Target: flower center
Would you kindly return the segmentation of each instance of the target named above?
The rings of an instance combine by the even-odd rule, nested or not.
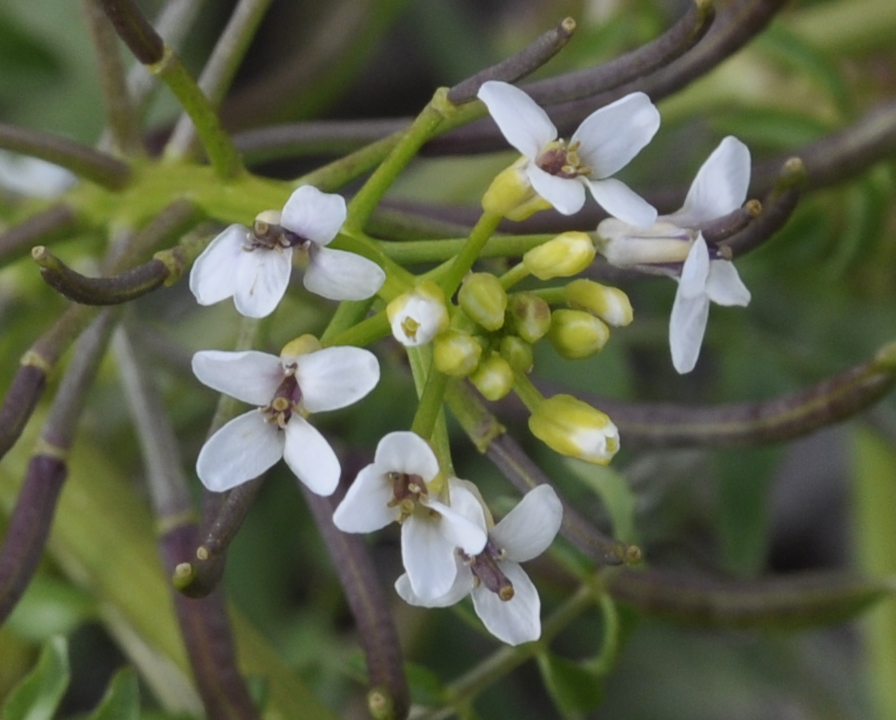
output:
[[[482,583],[488,589],[498,595],[501,600],[506,602],[513,598],[515,593],[512,583],[500,569],[499,562],[505,558],[506,552],[503,548],[499,548],[489,536],[483,552],[477,555],[470,557],[459,551],[462,557],[469,565],[477,584]]]
[[[425,501],[428,497],[428,491],[424,480],[418,475],[394,471],[386,473],[386,479],[392,483],[393,495],[387,506],[399,508],[400,515],[398,520],[399,524],[412,514],[419,501]]]
[[[281,430],[285,428],[293,412],[302,413],[301,401],[302,393],[294,374],[295,367],[294,365],[287,369],[287,375],[279,385],[271,402],[263,411],[267,415],[266,422],[276,423]]]
[[[584,164],[578,154],[581,143],[577,141],[568,146],[564,140],[560,139],[548,144],[539,154],[535,161],[536,165],[549,174],[569,179],[581,176],[587,176],[592,174],[593,168]]]
[[[260,248],[269,250],[293,247],[305,247],[310,241],[278,224],[265,219],[265,213],[261,213],[255,220],[251,232],[247,234],[247,243],[242,247],[250,252]]]

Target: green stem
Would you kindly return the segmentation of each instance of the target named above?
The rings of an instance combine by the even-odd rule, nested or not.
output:
[[[411,429],[422,437],[427,438],[431,436],[436,422],[442,410],[445,393],[449,377],[445,374],[438,371],[434,366],[430,368]]]
[[[420,435],[430,442],[437,457],[442,472],[448,475],[454,474],[446,423],[443,409],[440,404],[436,409],[436,415],[430,435]],[[429,371],[435,372],[432,363],[432,349],[431,344],[416,348],[407,348],[408,357],[412,372],[418,396],[422,399],[425,393]],[[444,394],[444,386],[441,393]]]
[[[382,241],[378,244],[385,255],[404,266],[420,263],[442,262],[453,258],[460,252],[467,240],[466,238],[456,239],[398,241]],[[556,236],[555,234],[538,234],[536,235],[506,236],[490,237],[479,253],[479,258],[518,256]]]
[[[349,301],[341,302],[320,339],[321,343],[325,346],[330,345],[332,338],[351,331],[363,321],[371,305],[372,300],[354,302]]]
[[[447,298],[451,297],[460,285],[463,278],[479,257],[483,248],[496,229],[503,218],[498,214],[485,211],[482,215],[446,273],[441,279],[440,284],[444,291]]]
[[[390,334],[391,330],[385,310],[374,315],[343,331],[330,333],[328,328],[321,338],[321,342],[324,347],[340,345],[353,345],[359,347],[364,347]]]
[[[517,395],[531,413],[535,411],[540,404],[544,401],[544,397],[538,389],[534,385],[528,376],[520,372],[515,372],[514,386],[514,390]]]
[[[523,263],[519,263],[505,273],[500,278],[501,284],[504,289],[509,290],[514,285],[530,276],[530,273]]]

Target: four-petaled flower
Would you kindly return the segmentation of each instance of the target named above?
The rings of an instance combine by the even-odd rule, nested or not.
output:
[[[700,168],[690,188],[683,207],[675,213],[658,217],[655,225],[646,229],[635,228],[614,219],[605,220],[598,227],[600,251],[610,263],[622,267],[642,267],[670,275],[679,281],[670,319],[669,338],[674,368],[680,373],[691,372],[698,358],[707,322],[710,302],[727,306],[746,306],[750,300],[750,293],[741,280],[732,262],[710,250],[699,228],[738,209],[745,202],[750,176],[750,155],[746,145],[730,135],[724,139]]]
[[[241,224],[231,225],[216,237],[196,260],[190,273],[190,288],[200,305],[210,305],[232,296],[238,312],[248,317],[259,318],[269,315],[283,297],[289,281],[294,252],[298,250],[307,253],[308,263],[302,282],[309,291],[332,300],[362,300],[377,294],[385,279],[385,273],[376,263],[357,254],[324,247],[336,237],[346,218],[346,203],[340,195],[324,193],[312,186],[303,186],[292,193],[282,211],[265,211],[257,217],[251,231]]]
[[[396,589],[400,596],[410,604],[428,607],[443,607],[456,603],[470,593],[477,614],[491,633],[504,642],[513,645],[536,640],[541,634],[539,597],[536,588],[519,564],[540,555],[551,543],[559,530],[562,519],[562,504],[551,486],[540,485],[529,492],[512,511],[488,531],[488,540],[482,552],[473,556],[458,549],[457,556],[458,570],[454,584],[446,594],[434,599],[421,598],[414,590],[406,574],[396,581]],[[483,506],[464,505],[457,508],[474,521],[485,523]]]
[[[619,180],[610,177],[629,163],[652,138],[660,124],[659,113],[645,93],[632,93],[594,112],[583,121],[568,143],[558,137],[558,131],[544,110],[523,91],[505,82],[487,81],[477,93],[508,142],[524,156],[525,160],[518,168],[535,192],[562,214],[570,215],[580,210],[585,201],[586,186],[597,202],[611,215],[634,225],[645,226],[654,223],[656,210]]]
[[[315,493],[328,496],[336,489],[341,471],[339,462],[327,439],[306,420],[307,414],[343,408],[368,395],[379,380],[380,373],[377,358],[367,350],[345,346],[316,349],[298,355],[294,341],[285,347],[280,357],[256,351],[233,352],[221,351],[200,351],[193,356],[193,373],[207,386],[259,407],[229,421],[204,444],[197,461],[197,472],[204,485],[212,491],[224,492],[261,474],[282,457],[300,480]]]
[[[433,451],[423,438],[408,430],[386,434],[378,444],[373,463],[362,469],[333,515],[334,524],[344,532],[360,533],[376,531],[394,521],[400,522],[402,555],[409,583],[417,596],[427,599],[437,598],[450,590],[456,578],[455,548],[459,547],[472,556],[482,552],[486,542],[484,523],[470,518],[466,508],[472,505],[479,508],[479,501],[470,491],[453,480],[448,483],[450,506],[433,496],[431,485],[440,472],[438,461]]]

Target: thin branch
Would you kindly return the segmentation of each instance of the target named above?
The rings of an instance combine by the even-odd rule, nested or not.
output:
[[[24,255],[36,243],[48,243],[73,233],[80,226],[76,211],[70,206],[64,203],[56,203],[48,208],[29,217],[20,223],[9,228],[0,234],[0,262],[5,263],[13,261]]]

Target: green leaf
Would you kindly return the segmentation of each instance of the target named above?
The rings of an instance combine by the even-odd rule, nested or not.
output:
[[[436,674],[425,666],[412,663],[405,663],[405,669],[410,687],[413,703],[425,706],[439,706],[445,703],[445,689],[444,685]]]
[[[98,707],[86,720],[139,720],[140,712],[140,694],[136,674],[132,668],[123,668],[117,672],[110,682],[106,692]]]
[[[594,465],[572,459],[565,459],[564,463],[567,469],[599,496],[609,515],[613,526],[613,536],[623,542],[637,544],[637,537],[634,520],[636,500],[625,478],[619,473],[608,467]]]
[[[581,664],[552,654],[548,651],[540,654],[537,659],[539,668],[545,685],[558,709],[565,718],[575,718],[582,717],[599,705],[603,696],[603,686],[600,678],[593,672]]]
[[[50,639],[44,646],[36,666],[11,693],[0,711],[0,720],[51,720],[70,680],[66,638],[58,636]]]
[[[55,635],[66,635],[94,614],[94,603],[88,594],[58,579],[39,573],[35,577],[8,620],[8,625],[15,633],[36,643],[43,643]]]

